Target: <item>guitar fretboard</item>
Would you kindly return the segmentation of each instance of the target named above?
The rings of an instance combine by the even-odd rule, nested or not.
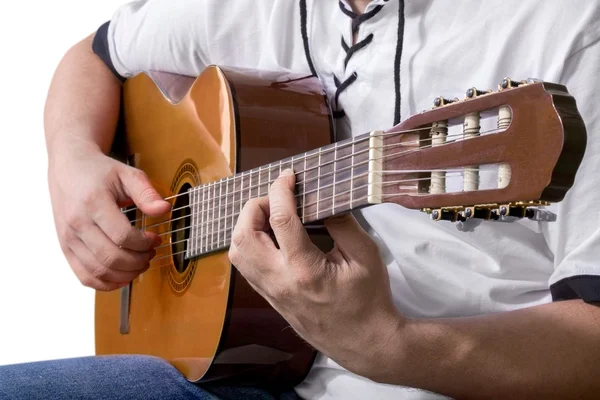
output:
[[[230,245],[232,233],[240,213],[246,203],[251,199],[268,195],[270,186],[286,168],[292,168],[296,176],[295,195],[298,216],[305,225],[369,204],[369,134],[339,142],[302,154],[288,158],[225,178],[220,180],[195,187],[190,190],[191,223],[186,258],[190,258],[226,248]]]

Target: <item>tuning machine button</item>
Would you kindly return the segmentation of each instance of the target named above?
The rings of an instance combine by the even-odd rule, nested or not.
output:
[[[469,219],[496,220],[499,218],[498,213],[496,210],[498,206],[495,204],[481,204],[477,205],[465,207],[461,214],[464,220]]]
[[[434,108],[442,107],[442,106],[453,103],[459,101],[459,99],[458,98],[450,99],[445,98],[441,96],[437,97],[436,97],[433,102]]]
[[[527,207],[523,206],[517,206],[510,204],[504,204],[499,206],[499,213],[501,217],[510,217],[523,218],[527,216]]]
[[[463,212],[462,214],[465,219],[472,218],[474,217],[475,213],[475,207],[466,207]]]
[[[502,81],[498,86],[499,91],[500,90],[505,90],[511,88],[517,87],[528,83],[527,80],[515,81],[507,77],[502,80]]]
[[[536,208],[534,206],[545,206],[550,204],[544,201],[521,201],[502,204],[495,203],[483,204],[478,204],[470,206],[452,206],[434,209],[426,208],[420,210],[426,212],[432,220],[437,221],[464,222],[469,219],[491,220],[501,222],[509,222],[525,218],[537,221],[556,221],[556,215],[549,211]]]
[[[479,90],[474,87],[470,88],[466,91],[466,98],[473,98],[487,94],[492,92],[492,90],[489,90],[485,91]]]
[[[433,209],[431,212],[431,219],[435,221],[441,221],[443,220],[452,222],[456,222],[459,218],[459,213],[457,209]]]

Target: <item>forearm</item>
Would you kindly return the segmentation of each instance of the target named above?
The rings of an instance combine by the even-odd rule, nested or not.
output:
[[[110,149],[119,116],[121,83],[112,73],[106,65],[92,51],[92,35],[72,47],[65,55],[61,61],[55,73],[49,89],[46,105],[44,118],[47,148],[50,160],[64,149],[72,145],[96,146],[106,154]]]
[[[376,379],[386,382],[427,389],[457,398],[590,398],[600,393],[600,380],[597,376],[597,367],[600,363],[600,308],[580,301],[566,301],[510,312],[481,317],[446,319],[413,320],[405,323],[393,341],[391,356],[385,364],[385,375]]]

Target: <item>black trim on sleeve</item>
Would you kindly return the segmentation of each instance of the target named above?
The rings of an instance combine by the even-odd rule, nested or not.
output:
[[[111,21],[107,21],[98,28],[94,37],[92,45],[92,49],[97,56],[102,60],[116,77],[123,83],[126,79],[117,72],[111,59],[110,54],[108,43],[108,28]]]
[[[303,42],[304,50],[308,65],[312,75],[316,77],[317,75],[316,71],[314,67],[310,53],[309,43],[307,31],[307,11],[306,0],[300,0],[300,6],[301,28],[301,34]]]
[[[404,0],[399,0],[399,16],[397,42],[396,52],[394,65],[395,93],[395,101],[394,124],[395,125],[399,124],[401,120],[401,114],[400,109],[401,105],[400,82],[400,63],[402,55],[403,48],[404,30],[405,25],[404,4]]]
[[[587,303],[595,303],[600,302],[600,276],[594,275],[580,275],[563,279],[551,285],[550,290],[553,301],[581,299]]]

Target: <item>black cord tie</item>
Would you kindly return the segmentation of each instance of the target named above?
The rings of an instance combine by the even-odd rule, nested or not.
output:
[[[370,33],[366,38],[361,41],[350,47],[346,43],[343,36],[341,40],[342,47],[346,53],[346,56],[344,62],[344,66],[346,67],[350,59],[354,53],[363,48],[367,46],[373,40],[374,34]]]
[[[352,11],[347,9],[341,1],[339,1],[339,7],[343,13],[352,19],[351,28],[352,26],[352,35],[355,35],[358,31],[361,24],[378,14],[384,6],[382,4],[375,7],[369,12],[359,15]],[[335,98],[335,111],[333,111],[333,118],[342,118],[345,116],[345,112],[339,108],[338,100],[341,93],[348,88],[351,84],[355,82],[358,76],[356,72],[355,72],[343,82],[341,82],[334,73],[334,82],[336,87]],[[346,67],[353,54],[362,49],[372,42],[375,34],[371,33],[366,38],[351,46],[348,46],[342,35],[341,44],[343,49],[346,53],[346,56],[344,60],[344,70]]]
[[[351,84],[355,82],[358,76],[359,75],[355,72],[351,75],[343,82],[340,81],[335,74],[333,75],[334,81],[336,87],[335,98],[335,107],[337,111],[334,111],[333,114],[334,118],[341,118],[345,116],[345,112],[339,109],[338,104],[338,100],[341,93],[348,88]]]
[[[365,21],[375,16],[383,7],[383,5],[379,5],[375,7],[370,11],[366,13],[359,15],[350,10],[347,9],[341,1],[338,3],[342,12],[348,16],[352,19],[352,32],[353,34],[357,32],[361,24]]]

